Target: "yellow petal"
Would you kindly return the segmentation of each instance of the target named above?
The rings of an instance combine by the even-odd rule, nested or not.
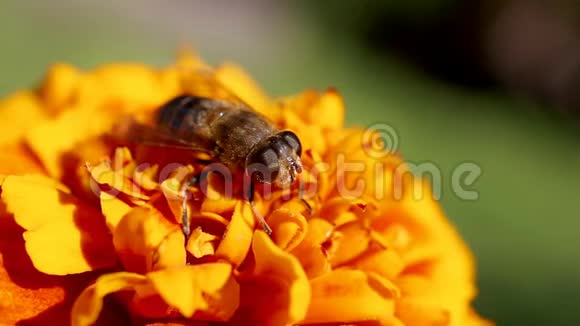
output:
[[[204,232],[200,226],[192,232],[190,236],[186,247],[187,251],[191,253],[195,258],[200,258],[207,255],[213,255],[215,252],[216,244],[218,237],[214,235]]]
[[[226,87],[238,96],[238,97],[257,111],[269,117],[270,119],[275,120],[275,111],[271,109],[270,100],[249,75],[238,65],[230,63],[225,63],[218,67],[215,72],[216,78]]]
[[[116,262],[111,240],[103,220],[103,216],[94,208],[79,201],[64,188],[48,178],[39,176],[7,176],[3,182],[1,197],[9,212],[13,213],[16,222],[27,231],[23,235],[27,252],[36,268],[46,274],[61,275],[79,273],[99,268],[114,266]]]
[[[124,201],[123,201],[117,196],[112,195],[106,192],[101,192],[99,196],[100,200],[101,209],[106,221],[107,226],[111,232],[113,232],[123,217],[133,209],[134,205],[131,205]]]
[[[173,269],[166,269],[150,273],[147,276],[159,294],[170,306],[175,308],[183,315],[189,319],[196,311],[200,311],[216,320],[228,320],[237,308],[239,303],[239,286],[232,275],[232,265],[225,263],[207,263],[209,264],[194,265]]]
[[[43,82],[40,90],[40,94],[48,110],[53,114],[58,113],[70,105],[73,100],[82,74],[74,67],[70,65],[62,63],[58,63],[52,65],[49,69]]]
[[[140,202],[136,199],[146,200],[150,197],[133,181],[134,161],[129,157],[130,162],[120,162],[122,158],[119,153],[125,148],[117,148],[116,154],[112,163],[108,161],[103,161],[96,165],[89,167],[89,171],[92,178],[98,185],[94,185],[96,189],[92,189],[95,191],[102,190],[114,196],[118,195],[121,193],[131,197],[136,202]]]
[[[393,289],[375,276],[356,270],[336,270],[311,280],[312,298],[304,323],[325,323],[338,322],[342,323],[369,320],[377,320],[394,315],[395,303]]]
[[[110,102],[117,101],[121,106],[120,108],[126,113],[128,113],[154,109],[174,95],[175,89],[167,88],[162,82],[162,72],[144,65],[136,64],[108,64],[100,67],[91,72],[91,76],[101,88],[98,93],[102,94],[103,98]]]
[[[186,256],[184,246],[185,240],[181,229],[175,224],[171,223],[156,210],[143,207],[138,207],[131,210],[119,223],[114,231],[113,240],[117,253],[127,271],[141,273],[173,266],[180,266],[185,264]]]
[[[172,176],[162,181],[160,185],[160,188],[176,222],[181,224],[182,220],[183,202],[184,198],[182,192],[182,184],[188,181],[188,179],[193,174],[194,170],[192,166],[180,166],[174,170]]]
[[[0,130],[3,130],[0,134],[0,145],[12,144],[20,140],[30,128],[34,128],[35,125],[45,120],[47,115],[43,110],[41,104],[32,92],[22,91],[5,98],[0,101]]]
[[[317,93],[304,94],[309,98],[300,99],[294,106],[299,114],[308,124],[317,125],[323,128],[342,128],[344,121],[344,101],[336,89],[330,88],[321,94]]]
[[[146,284],[147,280],[145,276],[137,274],[124,272],[110,274],[104,275],[98,278],[95,283],[84,290],[77,299],[71,311],[71,322],[72,326],[87,326],[92,325],[96,322],[103,307],[103,300],[109,294],[124,290],[129,290],[138,285]]]
[[[96,111],[84,110],[75,110],[63,112],[58,118],[40,123],[27,133],[26,138],[27,142],[40,159],[48,171],[50,175],[59,178],[63,175],[64,169],[62,158],[65,153],[74,149],[79,143],[103,134],[109,130],[115,121],[114,115]]]
[[[189,71],[194,71],[203,68],[210,68],[203,60],[195,50],[188,46],[181,46],[177,54],[176,61],[175,65],[181,69]]]
[[[297,323],[304,318],[310,301],[310,286],[303,269],[296,258],[277,247],[263,231],[256,231],[252,244],[255,260],[255,266],[252,275],[240,279],[241,291],[241,306],[236,318],[245,322],[262,325],[285,325]]]
[[[240,265],[249,251],[252,240],[252,235],[255,225],[255,219],[251,207],[246,203],[240,200],[236,205],[234,212],[225,232],[223,238],[216,251],[216,256],[223,258],[230,262],[235,266]]]

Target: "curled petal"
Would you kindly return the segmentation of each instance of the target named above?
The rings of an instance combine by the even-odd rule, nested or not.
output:
[[[303,215],[293,210],[283,207],[276,210],[269,215],[268,220],[269,225],[273,228],[273,238],[276,245],[286,251],[290,251],[296,247],[305,237],[307,230],[307,222]]]
[[[95,283],[84,290],[78,298],[73,306],[71,313],[71,322],[72,326],[87,326],[92,325],[96,322],[103,307],[103,301],[106,296],[113,293],[124,290],[131,290],[137,286],[147,284],[147,280],[145,276],[137,274],[125,272],[117,272],[119,273],[107,274],[99,277]]]
[[[231,219],[224,234],[223,238],[216,251],[216,256],[226,259],[235,266],[239,266],[247,255],[252,241],[252,235],[255,224],[255,219],[250,205],[242,201],[238,201]]]
[[[120,221],[113,234],[113,241],[118,255],[127,271],[139,273],[144,273],[149,271],[168,267],[184,265],[186,257],[184,246],[184,236],[180,228],[176,225],[171,223],[166,219],[157,211],[153,209],[142,207],[138,207],[133,209]]]
[[[361,220],[355,220],[355,221],[344,224],[337,228],[335,232],[336,236],[332,242],[333,250],[329,252],[329,260],[333,267],[334,266],[341,265],[354,259],[366,251],[371,243],[370,230],[364,226]]]
[[[199,311],[214,320],[228,320],[237,308],[239,303],[239,286],[232,275],[232,265],[225,263],[211,263],[206,264],[187,266],[176,269],[166,269],[148,274],[147,276],[163,300],[172,307],[177,309],[182,315],[188,318],[192,317],[195,312]]]
[[[137,200],[146,200],[149,198],[139,186],[133,180],[133,173],[134,169],[125,165],[118,169],[115,169],[115,165],[122,165],[119,161],[111,163],[107,161],[103,161],[97,165],[89,168],[89,171],[93,180],[100,186],[100,189],[112,195],[116,196],[122,193],[135,202],[140,202]],[[114,156],[117,160],[121,159],[118,155]],[[132,165],[135,163],[127,163]]]
[[[256,231],[252,244],[255,260],[255,266],[253,274],[240,279],[241,291],[241,306],[235,320],[242,320],[246,323],[251,323],[263,325],[285,325],[299,322],[304,318],[310,301],[310,286],[303,270],[296,258],[277,247],[263,231]]]
[[[24,237],[26,250],[34,265],[38,270],[48,274],[60,275],[80,273],[98,268],[114,266],[116,262],[111,240],[103,220],[103,216],[92,207],[79,201],[62,186],[47,178],[39,176],[7,176],[2,184],[2,200],[6,204],[7,210],[13,214],[16,222],[26,230]],[[34,204],[29,201],[32,197]]]
[[[336,270],[311,280],[312,298],[304,323],[341,322],[352,322],[370,320],[378,320],[393,315],[395,310],[395,300],[396,292],[393,287],[375,275],[356,270]]]
[[[322,245],[330,238],[333,228],[332,224],[323,219],[317,218],[313,218],[308,221],[308,230],[306,235],[302,242],[295,248],[291,252],[300,262],[309,278],[313,278],[322,274],[330,271],[331,267]]]
[[[195,258],[200,258],[207,255],[213,255],[215,252],[217,236],[204,232],[201,227],[197,227],[191,234],[188,240],[187,247],[186,246],[187,251],[191,253]]]
[[[84,290],[77,299],[72,309],[71,318],[73,326],[93,325],[102,311],[104,296],[121,291],[134,291],[131,304],[142,307],[147,301],[156,302],[156,306],[151,308],[165,314],[156,317],[172,317],[171,309],[175,309],[189,319],[197,313],[205,319],[223,321],[229,319],[238,306],[239,286],[231,274],[232,270],[231,265],[224,263],[212,263],[159,270],[145,275],[125,272],[112,273],[99,277],[94,284]],[[167,305],[170,309],[163,310],[163,305]]]
[[[365,253],[353,262],[353,265],[357,268],[367,272],[373,272],[388,279],[395,279],[403,270],[404,264],[400,256],[395,250],[383,249]]]

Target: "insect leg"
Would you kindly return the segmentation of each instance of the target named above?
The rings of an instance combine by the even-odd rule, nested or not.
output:
[[[187,203],[188,198],[187,194],[187,190],[190,186],[195,185],[200,185],[201,181],[207,178],[208,171],[203,171],[199,174],[197,174],[192,177],[182,186],[181,191],[181,195],[183,199],[182,202],[182,230],[185,237],[185,241],[187,242],[191,232],[190,228],[190,224]]]
[[[304,195],[304,184],[302,183],[300,183],[299,193],[299,197],[300,199],[307,209],[309,215],[312,215],[313,213],[313,209],[311,205],[305,200]]]
[[[262,214],[258,211],[254,201],[254,195],[255,189],[254,182],[250,181],[248,189],[248,193],[244,194],[246,195],[246,199],[249,203],[251,207],[255,217],[257,218],[261,225],[264,231],[270,236],[272,235],[272,230],[265,220]]]

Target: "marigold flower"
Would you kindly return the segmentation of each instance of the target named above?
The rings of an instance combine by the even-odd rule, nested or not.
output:
[[[52,66],[38,90],[16,92],[0,102],[1,147],[0,168],[0,324],[13,324],[24,320],[78,325],[132,323],[137,324],[190,322],[198,326],[218,321],[236,325],[338,324],[385,325],[491,325],[472,310],[470,303],[475,295],[473,257],[428,191],[419,198],[413,195],[415,187],[430,188],[411,177],[395,178],[404,165],[399,155],[385,151],[378,155],[369,155],[364,130],[344,127],[344,103],[336,90],[308,91],[293,97],[272,100],[237,66],[229,63],[213,69],[191,54],[183,54],[176,63],[163,69],[133,64],[109,64],[86,73],[64,63]],[[124,118],[147,119],[165,101],[184,92],[221,99],[227,95],[203,79],[208,77],[219,82],[282,129],[292,130],[302,139],[304,172],[300,176],[300,185],[257,195],[256,206],[273,230],[271,237],[261,230],[250,207],[237,192],[229,195],[221,178],[210,174],[207,184],[188,187],[190,195],[185,208],[180,190],[187,178],[204,167],[190,153],[168,148],[154,148],[122,142],[113,133]],[[180,225],[184,208],[191,219],[191,235],[186,240]],[[344,162],[362,162],[364,169],[343,174]],[[403,190],[401,198],[393,197],[393,187],[398,181]],[[361,181],[366,186],[355,196],[342,190],[355,189]],[[300,199],[302,192],[312,211]]]

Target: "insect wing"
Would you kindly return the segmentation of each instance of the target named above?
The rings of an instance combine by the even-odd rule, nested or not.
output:
[[[142,145],[162,147],[213,154],[212,145],[200,139],[191,138],[186,140],[178,138],[164,130],[159,128],[140,123],[134,120],[129,120],[123,123],[124,125],[119,131],[118,136],[134,144]]]
[[[241,105],[247,108],[252,108],[231,90],[216,78],[215,74],[211,71],[207,70],[196,70],[196,71],[186,75],[184,82],[184,92],[195,96],[226,101],[232,103]]]

